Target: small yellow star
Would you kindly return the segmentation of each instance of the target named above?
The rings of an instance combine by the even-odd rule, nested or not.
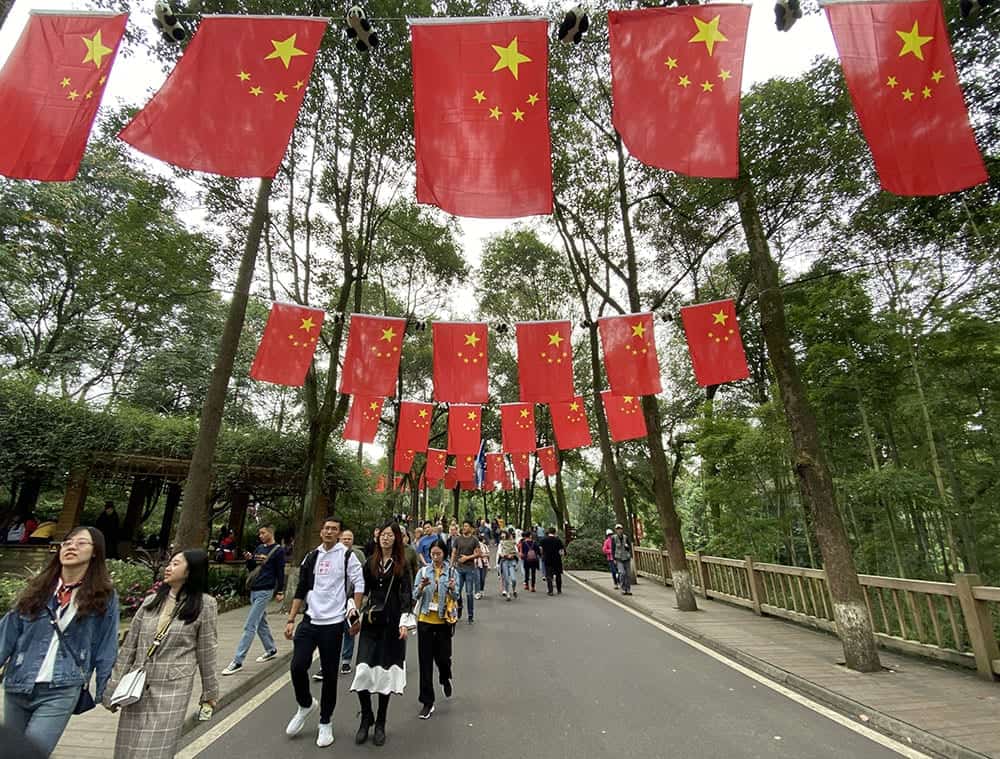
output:
[[[701,88],[706,92],[710,92],[714,89],[714,85],[712,82],[706,81],[701,84]]]
[[[304,81],[302,80],[298,80],[293,87],[296,90],[300,90],[304,85]]]
[[[285,92],[278,90],[280,91],[274,93],[274,95],[276,102],[286,102],[288,96]]]
[[[79,97],[79,93],[75,90],[72,90],[68,93],[67,98],[74,101]]]
[[[498,55],[498,60],[491,71],[496,72],[505,69],[510,70],[516,81],[518,78],[518,68],[521,63],[531,62],[531,59],[518,50],[518,38],[514,37],[510,43],[505,47],[497,45],[490,45]]]
[[[308,332],[316,325],[311,317],[307,317],[301,319],[300,329],[304,330]]]
[[[529,105],[533,106],[539,101],[539,97],[537,93],[533,93],[528,95],[527,102]]]
[[[260,87],[256,86],[250,87],[249,93],[255,96],[261,95],[263,91]]]
[[[691,83],[689,77],[683,74],[678,80],[678,84],[683,87],[688,87]]]
[[[103,58],[113,52],[112,49],[104,45],[102,41],[102,33],[99,29],[91,39],[84,37],[82,38],[87,50],[82,63],[93,62],[96,68],[100,68]]]
[[[724,42],[729,40],[719,30],[720,15],[716,15],[712,20],[706,22],[696,16],[692,18],[698,30],[694,36],[689,40],[690,43],[699,42],[704,42],[706,46],[709,57],[713,55],[715,42]]]
[[[728,318],[728,314],[724,310],[720,310],[719,312],[712,314],[713,318],[713,324],[720,324],[724,326]]]
[[[64,88],[70,85],[72,80],[68,77],[66,77],[61,80],[60,85],[60,86]]]
[[[665,63],[666,67],[671,70],[675,69],[677,67],[678,63],[676,58],[670,57],[668,56]]]
[[[251,78],[249,73],[244,71],[240,71],[237,75],[240,80],[243,81],[247,81]]]
[[[646,330],[645,326],[640,322],[632,326],[632,336],[636,336],[642,338]]]
[[[922,90],[922,95],[924,99],[929,99],[932,95],[932,91],[930,87],[925,86]]]
[[[84,98],[88,100],[93,98],[93,91],[89,89]]]
[[[934,83],[939,83],[944,77],[944,76],[941,70],[936,70],[932,73],[931,77]]]
[[[906,89],[902,92],[902,96],[905,101],[911,101],[915,93],[908,89]]]
[[[498,107],[491,107],[490,112],[490,117],[494,119],[499,120],[502,114],[502,113]]]
[[[382,335],[381,340],[384,340],[390,343],[396,334],[391,326],[387,329],[382,329]]]
[[[286,69],[288,69],[292,58],[307,55],[306,52],[295,47],[297,34],[293,34],[283,41],[270,40],[274,50],[265,57],[265,60],[280,59]]]
[[[102,76],[99,80],[99,85],[103,85],[106,81],[107,77],[106,76]]]
[[[515,109],[512,113],[515,121],[519,121],[523,122],[525,113],[519,109]]]
[[[893,76],[889,76],[886,81],[886,85],[891,88],[895,88],[898,84],[897,78]]]
[[[469,345],[475,347],[481,339],[475,332],[464,335],[465,339],[464,345]]]
[[[722,81],[728,81],[732,76],[730,71],[724,69],[720,70],[719,77]]]
[[[897,30],[896,33],[903,41],[903,45],[899,53],[899,58],[911,52],[918,59],[922,61],[924,60],[922,49],[924,45],[933,40],[933,36],[928,36],[920,35],[917,21],[915,19],[912,29],[908,32]]]
[[[475,90],[473,98],[477,103],[482,103],[486,99],[485,92],[480,90]]]

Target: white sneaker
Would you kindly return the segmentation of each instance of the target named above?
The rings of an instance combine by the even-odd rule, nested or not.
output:
[[[235,674],[241,671],[243,667],[242,664],[238,664],[232,661],[226,668],[222,670],[221,675],[227,676]]]
[[[318,729],[318,736],[315,744],[319,747],[326,747],[332,745],[334,741],[332,722],[327,724],[320,723]]]
[[[299,706],[295,714],[289,722],[286,728],[286,735],[291,736],[297,735],[302,729],[308,717],[318,710],[319,704],[314,698],[310,706],[304,708]]]
[[[261,663],[269,661],[277,657],[277,650],[272,650],[256,658],[255,660],[257,663]]]

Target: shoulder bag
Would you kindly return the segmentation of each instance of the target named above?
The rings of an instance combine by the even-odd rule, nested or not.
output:
[[[111,697],[110,702],[111,706],[124,707],[130,706],[140,700],[145,689],[146,679],[146,666],[164,640],[172,623],[177,616],[181,606],[179,598],[175,609],[165,624],[158,629],[140,667],[123,676]]]
[[[67,650],[74,662],[80,670],[85,679],[84,683],[77,701],[74,707],[73,714],[82,714],[95,708],[95,702],[89,690],[89,683],[87,680],[87,673],[83,668],[83,659],[77,655],[75,651],[65,638],[56,618],[50,607],[46,604],[45,608],[47,613],[50,618],[50,623],[59,639],[61,645]]]
[[[273,548],[267,555],[264,561],[248,573],[245,583],[247,592],[250,592],[252,585],[258,577],[262,571],[278,550],[284,550],[279,544],[274,544]]]

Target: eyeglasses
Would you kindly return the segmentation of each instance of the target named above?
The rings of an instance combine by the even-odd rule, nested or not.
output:
[[[61,546],[66,547],[84,547],[89,545],[93,545],[93,542],[88,540],[83,540],[69,539],[71,540],[66,540],[61,543]]]

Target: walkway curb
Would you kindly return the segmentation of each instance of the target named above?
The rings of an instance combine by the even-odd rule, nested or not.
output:
[[[632,608],[660,624],[736,661],[750,669],[838,711],[849,718],[888,736],[936,756],[951,759],[990,759],[987,756],[872,708],[758,658],[739,649],[717,641],[681,624],[664,619],[630,596],[623,596],[571,572],[566,572],[577,581],[600,594]],[[868,721],[859,719],[859,715],[867,715]]]

